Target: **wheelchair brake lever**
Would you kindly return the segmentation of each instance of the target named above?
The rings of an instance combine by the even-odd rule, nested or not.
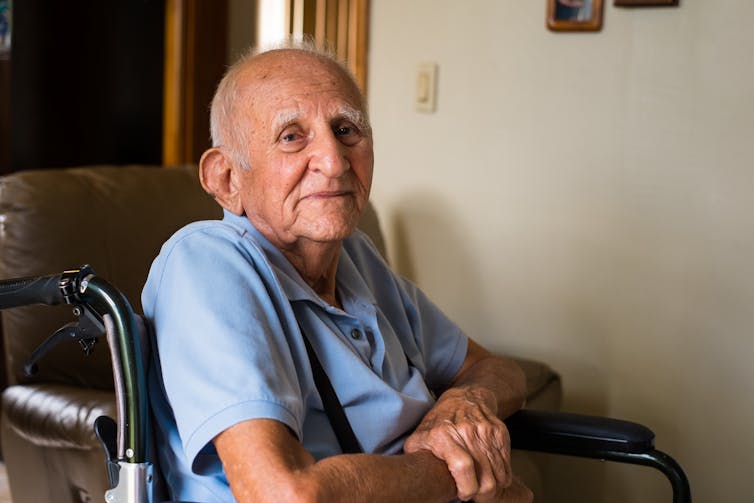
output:
[[[118,487],[120,466],[118,465],[117,450],[117,442],[118,428],[116,423],[112,418],[103,415],[98,417],[94,423],[94,427],[95,433],[105,452],[106,460],[106,467],[110,488],[112,489]]]
[[[75,305],[73,309],[73,314],[79,318],[77,322],[71,322],[65,325],[56,331],[38,346],[31,355],[25,364],[23,368],[25,375],[30,376],[34,375],[38,370],[37,362],[47,353],[63,341],[68,340],[77,340],[87,356],[91,354],[98,338],[105,334],[105,327],[98,315],[85,305]]]

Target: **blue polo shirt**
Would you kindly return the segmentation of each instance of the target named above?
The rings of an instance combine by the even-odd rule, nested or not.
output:
[[[222,221],[200,221],[184,227],[167,241],[153,264],[142,295],[143,309],[155,328],[150,383],[160,466],[175,499],[202,502],[234,502],[212,439],[227,428],[242,421],[257,418],[273,419],[285,423],[317,460],[341,452],[316,389],[302,336],[305,332],[334,387],[358,439],[366,452],[385,454],[400,453],[403,442],[434,403],[433,391],[441,389],[458,371],[466,355],[467,337],[419,289],[392,272],[369,240],[360,230],[344,241],[336,275],[337,291],[344,309],[332,307],[319,298],[287,260],[244,218],[226,212]]]

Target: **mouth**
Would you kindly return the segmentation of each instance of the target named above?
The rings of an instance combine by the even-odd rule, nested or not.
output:
[[[325,191],[320,191],[312,193],[304,197],[304,199],[322,199],[320,200],[337,198],[348,197],[353,195],[353,191],[347,190],[336,190],[332,191],[329,190]]]

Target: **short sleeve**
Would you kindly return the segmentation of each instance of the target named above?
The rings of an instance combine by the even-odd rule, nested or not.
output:
[[[269,418],[283,422],[300,436],[303,422],[302,396],[291,353],[271,293],[266,288],[250,250],[238,243],[243,239],[234,228],[216,226],[197,229],[167,243],[153,266],[143,294],[145,313],[154,325],[159,364],[165,390],[188,461],[193,463],[197,455],[216,435],[236,423],[253,418]]]

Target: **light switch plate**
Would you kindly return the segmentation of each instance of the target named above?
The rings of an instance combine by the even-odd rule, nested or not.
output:
[[[416,110],[427,113],[433,113],[436,109],[437,77],[438,65],[435,63],[421,63],[417,65],[415,99]]]

